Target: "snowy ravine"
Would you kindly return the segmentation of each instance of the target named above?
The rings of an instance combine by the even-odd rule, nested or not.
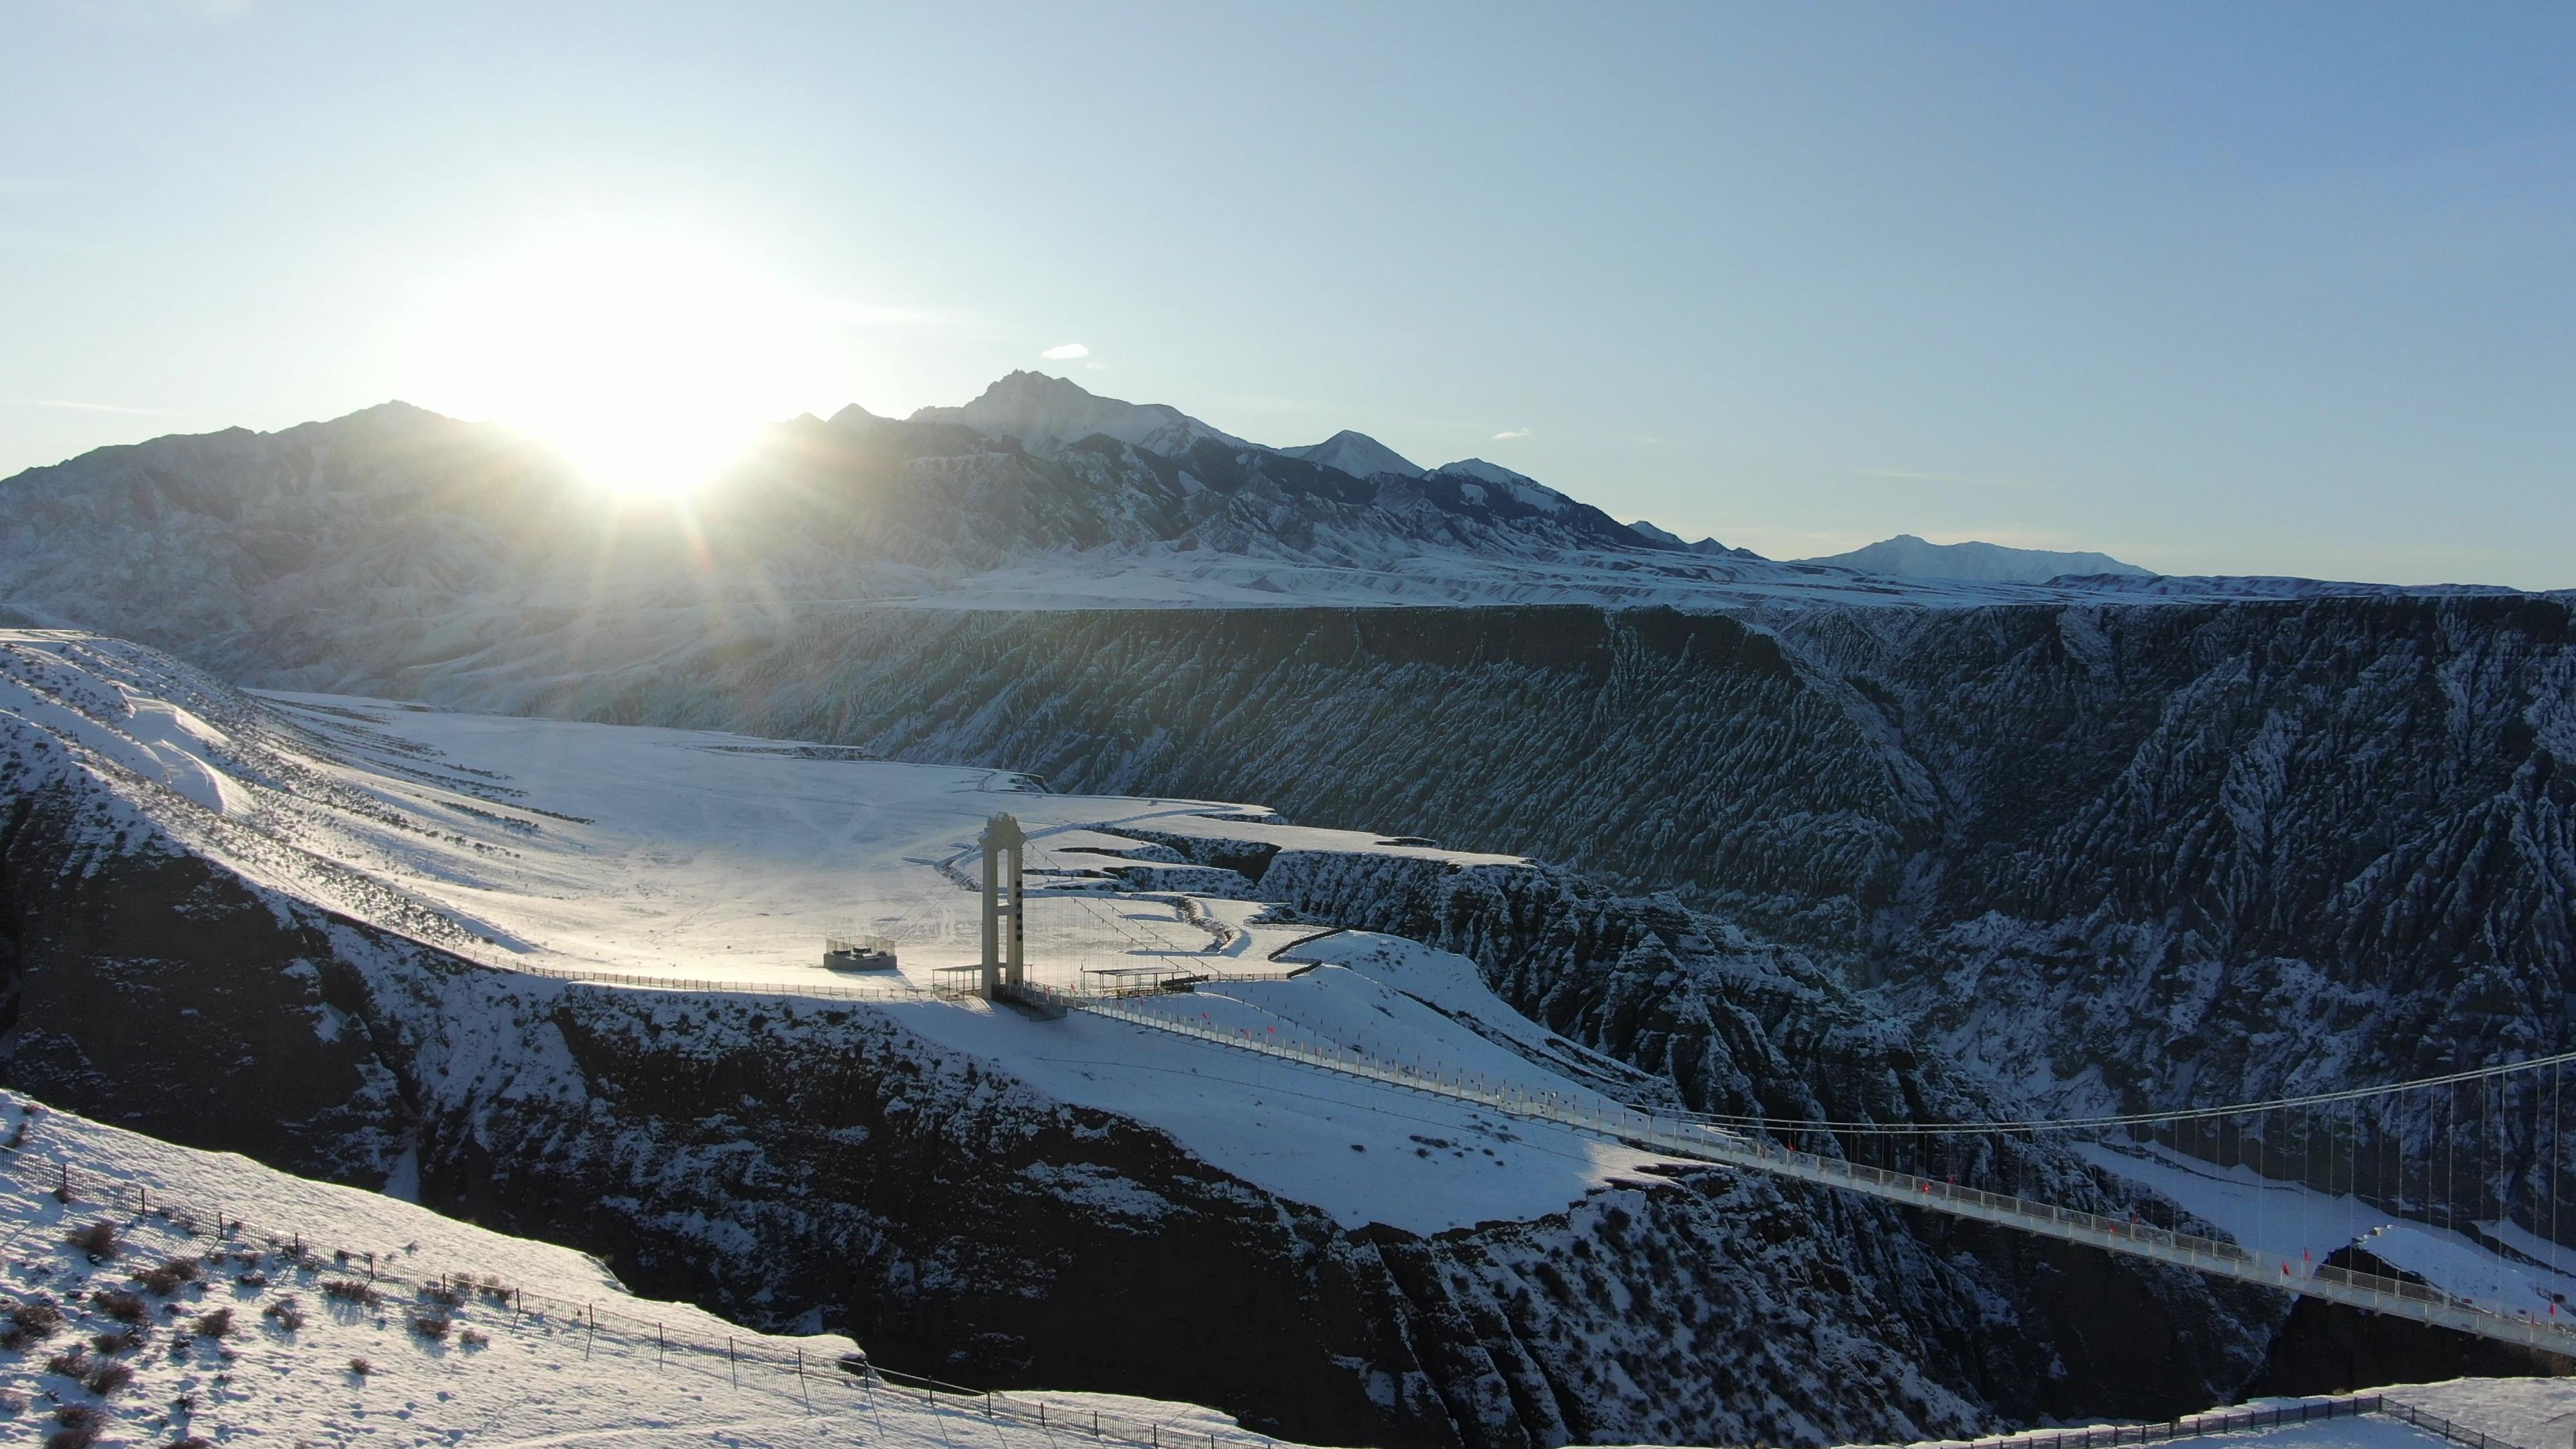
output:
[[[758,1325],[845,1331],[887,1364],[983,1385],[1105,1390],[1211,1404],[1282,1435],[1319,1443],[1828,1442],[1957,1435],[2052,1415],[2168,1415],[2220,1401],[2257,1376],[2285,1304],[2161,1269],[1687,1165],[1402,1094],[1310,1081],[1220,1050],[1089,1018],[1045,1024],[974,1004],[572,984],[537,970],[844,986],[813,963],[827,930],[893,932],[913,979],[972,955],[953,864],[987,813],[1007,807],[1038,832],[1031,942],[1041,971],[1180,959],[1205,976],[1203,1009],[1339,1022],[1434,1059],[1547,1076],[1564,1090],[1934,1116],[1983,1112],[1976,1090],[1795,955],[1731,942],[1715,922],[1508,858],[1290,825],[1251,806],[1038,794],[1017,777],[732,736],[453,714],[347,698],[254,699],[142,648],[84,636],[15,635],[0,644],[0,961],[9,983],[9,1080],[70,1110],[325,1179],[401,1188],[450,1213],[598,1252],[628,1284]],[[1447,953],[1559,920],[1610,954],[1529,949],[1504,973]],[[2117,1201],[2120,1190],[2070,1158],[2035,1159],[2067,1201]],[[1319,940],[1264,900],[1363,929]],[[2142,1330],[2168,1347],[2148,1360],[2122,1350]],[[1287,981],[1271,954],[1324,963]]]

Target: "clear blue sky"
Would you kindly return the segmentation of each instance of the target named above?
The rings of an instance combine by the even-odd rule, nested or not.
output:
[[[1206,6],[915,7],[13,0],[0,33],[0,472],[158,433],[325,418],[391,397],[509,418],[516,393],[566,371],[619,379],[715,377],[769,414],[959,402],[1011,367],[1038,367],[1281,445],[1358,427],[1424,463],[1482,454],[1611,510],[1793,557],[1898,533],[2105,550],[2158,569],[2576,586],[2576,6],[2459,5]],[[655,363],[652,283],[610,353],[504,335],[481,371],[471,339],[509,331],[455,300],[493,275],[528,316],[566,237],[721,274],[687,283],[691,359]],[[782,345],[751,347],[702,314],[749,295]]]

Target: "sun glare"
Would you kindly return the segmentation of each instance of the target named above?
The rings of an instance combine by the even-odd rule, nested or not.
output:
[[[704,238],[604,225],[536,237],[433,287],[400,345],[414,400],[440,411],[505,422],[555,447],[599,486],[621,495],[676,495],[698,488],[737,458],[763,425],[799,411],[802,399],[834,374],[829,310],[781,286],[740,253]]]

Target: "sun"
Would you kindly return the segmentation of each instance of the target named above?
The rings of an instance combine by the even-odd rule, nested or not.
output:
[[[635,225],[586,224],[533,234],[428,287],[397,345],[408,397],[438,411],[504,422],[556,448],[599,487],[622,496],[671,496],[701,488],[739,456],[763,426],[799,411],[798,400],[835,373],[830,309],[778,283],[740,249],[712,238]]]

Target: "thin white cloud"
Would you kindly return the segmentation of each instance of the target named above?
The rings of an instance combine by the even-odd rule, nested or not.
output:
[[[62,399],[14,398],[0,400],[8,405],[17,406],[138,415],[155,415],[159,410],[119,405]]]
[[[1075,342],[1070,342],[1046,349],[1039,354],[1041,358],[1049,360],[1068,360],[1088,357],[1090,351],[1086,345]]]
[[[1085,370],[1096,371],[1109,370],[1107,364],[1095,360],[1084,362]]]
[[[1519,428],[1496,433],[1492,435],[1494,440],[1509,440],[1530,437],[1531,429],[1525,426]]]

